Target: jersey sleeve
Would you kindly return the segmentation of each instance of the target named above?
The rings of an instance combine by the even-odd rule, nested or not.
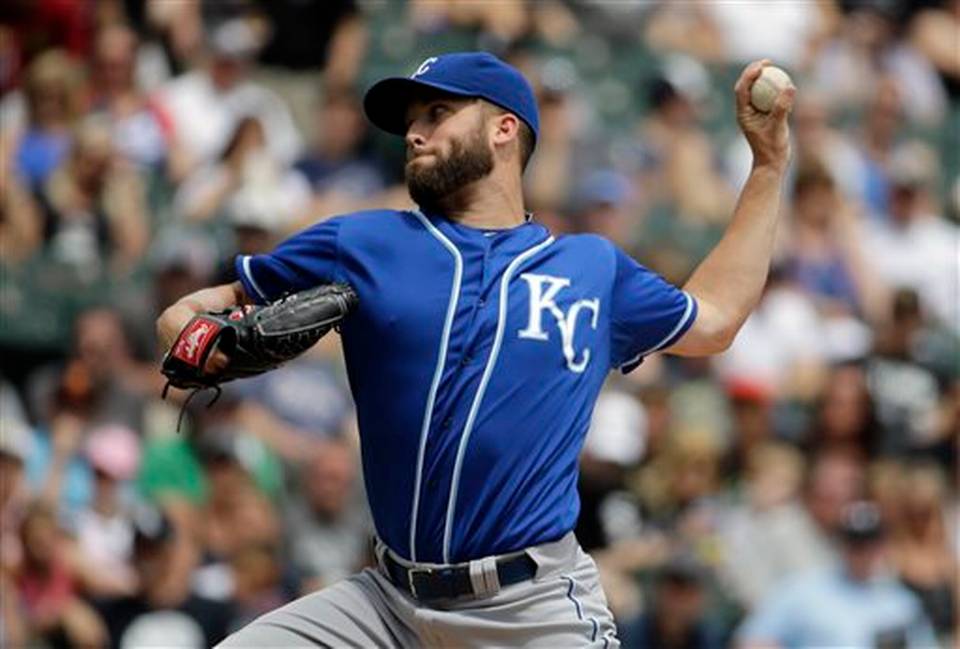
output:
[[[626,374],[635,369],[647,355],[670,346],[682,337],[694,322],[697,315],[697,302],[692,296],[669,283],[656,273],[637,263],[619,248],[615,248],[616,270],[612,298],[611,329],[611,365]]]
[[[236,273],[248,295],[258,303],[263,304],[277,300],[286,294],[295,293],[318,285],[342,280],[339,259],[339,232],[343,216],[322,221],[292,236],[280,244],[270,253],[254,255],[238,255],[234,261]]]

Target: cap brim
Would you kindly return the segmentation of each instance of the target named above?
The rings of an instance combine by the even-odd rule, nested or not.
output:
[[[365,113],[370,122],[386,132],[398,135],[405,135],[407,130],[406,117],[407,108],[412,101],[432,91],[445,93],[463,97],[476,96],[456,87],[443,84],[426,82],[403,77],[394,77],[382,80],[373,85],[366,93],[363,104]]]

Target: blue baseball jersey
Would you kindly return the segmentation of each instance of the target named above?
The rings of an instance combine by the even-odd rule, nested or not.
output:
[[[506,230],[478,230],[433,214],[416,211],[376,210],[330,218],[295,235],[268,254],[237,257],[235,266],[248,295],[261,303],[329,281],[348,282],[357,292],[361,306],[342,323],[342,340],[348,376],[357,411],[365,484],[378,535],[399,556],[420,562],[451,563],[504,553],[560,538],[574,527],[580,510],[577,491],[578,459],[597,395],[610,368],[631,369],[646,355],[677,341],[696,319],[696,301],[632,259],[608,241],[592,234],[555,237],[534,220]]]

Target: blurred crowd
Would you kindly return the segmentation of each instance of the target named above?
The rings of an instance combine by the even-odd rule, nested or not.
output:
[[[773,269],[763,299],[728,352],[708,360],[652,356],[630,375],[611,377],[599,400],[582,455],[580,541],[596,558],[625,647],[824,646],[924,647],[956,641],[960,513],[957,499],[960,368],[960,2],[886,0],[743,3],[410,0],[406,3],[331,1],[10,0],[0,10],[0,423],[0,643],[4,646],[208,646],[257,615],[369,565],[372,527],[364,500],[354,416],[336,335],[279,371],[230,385],[216,404],[175,391],[163,402],[153,322],[161,310],[188,291],[233,279],[232,256],[264,252],[294,231],[329,216],[373,206],[406,207],[402,142],[370,130],[360,106],[363,91],[376,77],[407,74],[427,55],[458,49],[489,49],[521,68],[538,89],[543,133],[525,178],[529,210],[555,233],[599,232],[678,285],[724,232],[751,161],[733,117],[732,82],[747,61],[766,56],[789,71],[800,89],[793,120],[793,153]]]

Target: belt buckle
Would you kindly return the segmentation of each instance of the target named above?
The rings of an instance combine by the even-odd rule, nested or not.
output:
[[[416,574],[430,575],[435,571],[431,568],[418,568],[412,567],[407,570],[407,580],[410,591],[414,598],[418,599],[420,598],[415,587],[415,578]]]

